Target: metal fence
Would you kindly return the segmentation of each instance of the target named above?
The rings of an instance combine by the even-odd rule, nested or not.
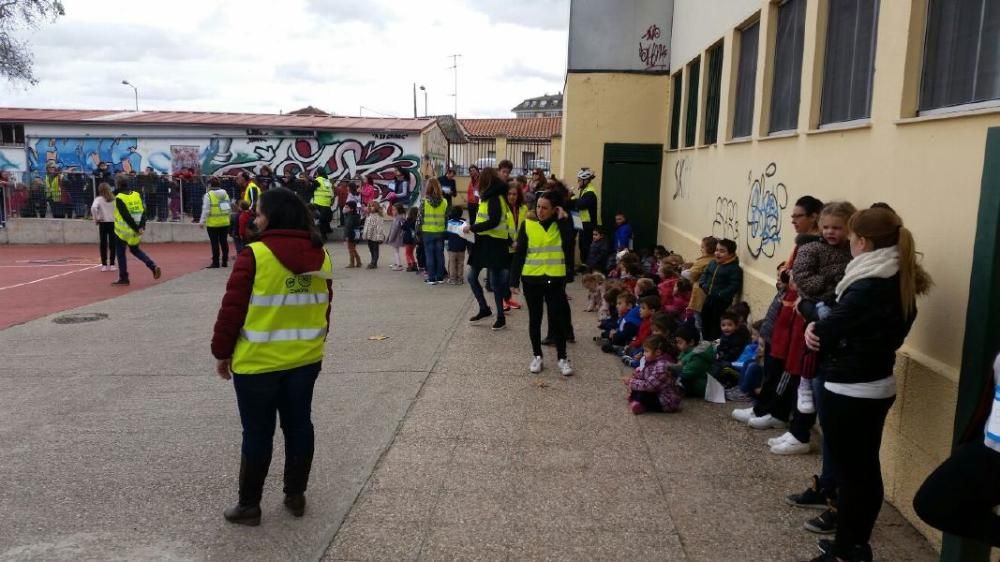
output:
[[[495,138],[487,140],[474,140],[465,144],[451,144],[449,148],[450,154],[451,167],[455,169],[457,175],[468,176],[470,166],[475,165],[481,170],[487,167],[495,167],[497,162]]]
[[[481,169],[488,167],[496,167],[499,161],[506,159],[514,163],[513,176],[523,175],[528,176],[534,169],[542,169],[547,175],[551,171],[551,141],[510,139],[507,143],[505,152],[497,157],[496,139],[472,139],[468,144],[450,144],[450,157],[451,165],[458,175],[468,175],[469,166],[474,165]]]
[[[535,169],[541,169],[546,176],[550,174],[551,168],[551,141],[510,140],[507,144],[505,157],[514,164],[512,175],[520,175],[529,176]]]

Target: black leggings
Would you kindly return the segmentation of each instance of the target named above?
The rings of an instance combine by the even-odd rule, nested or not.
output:
[[[565,281],[561,279],[538,284],[524,283],[524,294],[529,314],[529,336],[534,356],[542,356],[541,333],[541,326],[544,309],[548,309],[548,332],[556,346],[558,359],[563,359],[567,358],[566,347],[567,334],[565,330],[567,323],[566,316],[569,310],[565,289]]]
[[[856,545],[867,545],[883,502],[884,490],[879,457],[885,419],[896,398],[874,399],[856,398],[833,393],[823,388],[819,415],[837,487],[838,507],[838,524],[834,554],[847,560]]]
[[[101,263],[104,267],[108,265],[115,266],[116,252],[115,246],[117,239],[114,233],[114,222],[98,222]]]
[[[367,243],[371,258],[371,264],[377,266],[379,258],[381,242],[368,241]]]
[[[929,476],[918,491],[913,502],[914,509],[920,518],[933,527],[951,534],[984,542],[994,547],[1000,547],[1000,517],[993,510],[1000,502],[1000,453],[989,448],[980,440],[962,446]]]
[[[221,255],[221,264],[224,266],[228,265],[229,250],[228,235],[230,226],[220,226],[218,227],[207,227],[208,234],[210,239],[212,258],[212,265],[216,266],[220,265],[220,253]]]

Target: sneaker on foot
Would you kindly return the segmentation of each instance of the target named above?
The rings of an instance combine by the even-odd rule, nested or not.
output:
[[[111,285],[116,286],[126,286],[130,285],[130,281],[126,279],[125,280],[121,279],[119,279],[111,284]]]
[[[827,496],[819,490],[819,479],[816,475],[812,475],[812,484],[803,493],[786,496],[785,500],[787,504],[797,508],[824,510],[828,508]]]
[[[543,360],[542,356],[535,356],[531,362],[529,368],[529,372],[533,374],[539,374],[543,369]]]
[[[631,401],[630,399],[629,403],[629,407],[631,411],[634,415],[639,415],[645,412],[644,408],[640,402],[636,401]]]
[[[562,375],[567,377],[573,375],[574,373],[571,363],[569,359],[560,359],[558,362],[559,367]]]
[[[470,322],[477,322],[481,320],[489,317],[493,314],[491,310],[487,308],[488,309],[481,310],[474,316],[469,319]]]
[[[813,533],[827,535],[836,533],[837,527],[837,514],[836,509],[831,507],[818,516],[805,522],[803,526],[805,529]]]
[[[541,341],[541,345],[546,346],[554,346],[555,342],[553,338],[549,336],[547,336]]]
[[[793,436],[792,436],[771,447],[771,453],[779,455],[791,455],[808,454],[811,450],[810,443],[803,443]]]
[[[153,273],[153,278],[157,280],[161,278],[162,272],[159,266],[154,266]]]
[[[769,414],[765,414],[764,416],[752,417],[747,422],[749,426],[755,429],[783,429],[787,427],[787,423],[775,418]]]
[[[506,325],[505,318],[498,318],[492,326],[491,328],[493,331],[497,331],[505,329]]]
[[[778,437],[771,438],[767,440],[767,447],[773,447],[794,437],[790,432],[786,432]]]
[[[509,300],[505,300],[505,305],[510,308],[516,310],[520,310],[522,307],[519,302],[513,299],[507,299]]]
[[[109,271],[108,266],[104,265],[102,265],[100,270],[101,272],[105,272]]]
[[[731,414],[734,419],[742,423],[748,423],[751,418],[754,417],[754,410],[753,406],[748,408],[742,408],[734,409]]]

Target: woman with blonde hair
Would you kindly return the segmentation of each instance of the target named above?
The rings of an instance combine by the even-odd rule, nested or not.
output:
[[[424,195],[419,204],[416,225],[416,230],[421,239],[425,258],[427,277],[425,283],[429,285],[438,285],[443,283],[445,274],[444,257],[444,244],[446,228],[446,219],[449,209],[449,205],[443,193],[442,187],[438,179],[432,177],[427,179]]]
[[[848,224],[850,246],[853,257],[835,290],[836,302],[826,318],[809,324],[805,333],[805,343],[810,350],[820,352],[817,373],[824,378],[819,416],[836,483],[838,502],[838,523],[835,541],[820,544],[824,553],[813,562],[873,560],[869,540],[883,501],[884,490],[879,455],[885,419],[895,400],[896,385],[893,373],[897,350],[903,343],[917,314],[916,297],[930,291],[932,280],[919,263],[913,236],[896,213],[884,203],[853,214]]]
[[[103,181],[98,188],[99,195],[93,202],[91,206],[91,215],[99,228],[99,236],[101,263],[101,272],[116,271],[115,262],[116,254],[114,226],[115,222],[114,216],[115,198],[111,186]]]

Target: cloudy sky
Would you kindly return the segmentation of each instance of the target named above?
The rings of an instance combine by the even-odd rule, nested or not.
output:
[[[111,109],[133,109],[133,90],[120,83],[126,78],[138,87],[141,110],[187,110],[278,113],[310,105],[341,115],[357,115],[363,105],[365,115],[413,116],[412,83],[427,86],[430,114],[454,112],[454,80],[450,55],[459,53],[458,113],[460,117],[514,116],[509,110],[525,98],[561,91],[566,66],[569,0],[246,0],[64,0],[66,16],[30,35],[40,84],[31,88],[0,86],[0,106]],[[419,113],[424,111],[423,93],[418,91]]]

